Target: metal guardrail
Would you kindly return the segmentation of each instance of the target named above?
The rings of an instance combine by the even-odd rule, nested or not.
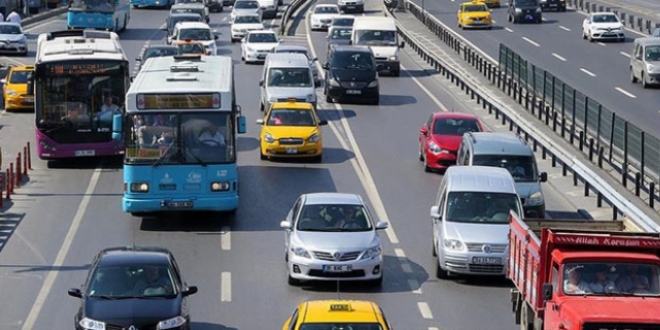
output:
[[[592,191],[596,193],[598,206],[604,201],[611,205],[613,209],[613,218],[617,219],[619,215],[627,216],[638,226],[645,230],[652,231],[660,231],[660,225],[647,216],[644,212],[631,202],[626,199],[588,167],[573,156],[573,151],[565,150],[550,138],[538,132],[535,126],[513,110],[509,109],[503,104],[488,95],[488,91],[479,84],[468,83],[460,77],[456,70],[449,65],[440,57],[436,55],[397,21],[397,26],[399,33],[405,41],[415,51],[429,64],[473,99],[497,119],[501,119],[503,125],[508,124],[510,130],[515,131],[527,140],[531,140],[535,152],[540,146],[544,160],[550,154],[553,168],[559,163],[562,168],[563,175],[567,175],[570,170],[575,186],[581,180],[585,187],[585,197]],[[423,23],[447,45],[456,52],[467,62],[501,90],[505,92],[532,113],[537,109],[538,118],[557,133],[557,112],[550,112],[548,107],[543,104],[541,100],[537,103],[530,93],[525,91],[520,85],[516,88],[514,80],[507,76],[504,71],[464,43],[451,31],[447,29],[436,19],[422,11],[421,7],[406,1],[406,9]],[[394,15],[386,10],[386,15]]]
[[[654,21],[643,17],[639,17],[634,14],[627,13],[618,7],[612,7],[595,2],[584,0],[567,0],[567,5],[573,7],[577,10],[588,13],[595,12],[613,12],[619,17],[625,26],[631,29],[651,34],[655,28],[660,28],[660,23]]]
[[[306,2],[306,0],[292,0],[287,6],[283,13],[281,17],[280,30],[279,29],[280,35],[286,35],[287,31],[287,24],[292,14],[296,12],[296,10],[301,7],[300,6]]]

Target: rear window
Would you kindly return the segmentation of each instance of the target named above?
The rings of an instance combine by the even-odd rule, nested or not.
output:
[[[14,71],[11,75],[10,79],[10,83],[14,84],[18,84],[27,83],[28,79],[28,74],[29,76],[30,71]]]

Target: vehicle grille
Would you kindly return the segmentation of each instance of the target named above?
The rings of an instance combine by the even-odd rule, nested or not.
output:
[[[469,264],[468,266],[471,273],[497,274],[502,273],[503,273],[503,265],[490,265],[474,264]]]
[[[361,252],[360,251],[348,252],[344,253],[340,256],[339,260],[336,260],[332,254],[327,252],[317,251],[312,251],[316,259],[327,261],[340,261],[338,262],[347,261],[351,261],[356,260],[359,256]]]
[[[483,249],[484,245],[488,245],[487,244],[475,243],[466,243],[469,252],[484,252]],[[488,244],[491,248],[491,253],[504,253],[507,247],[507,245],[498,245]]]
[[[388,58],[386,57],[377,57],[374,59],[378,62],[379,61],[387,61]]]
[[[332,278],[341,278],[360,277],[364,277],[366,273],[362,270],[353,270],[349,272],[336,273],[332,273],[324,272],[321,270],[315,269],[313,269],[309,271],[308,275],[311,276],[315,277]]]
[[[321,23],[325,23],[326,24],[331,23],[331,19],[321,19],[320,21]]]
[[[282,145],[302,145],[304,142],[304,140],[300,138],[283,138],[279,139],[279,144]]]
[[[620,323],[584,323],[582,330],[660,330],[660,324],[642,324]]]
[[[110,325],[106,324],[105,329],[108,330],[128,330],[130,326],[122,327],[123,326],[114,325]],[[145,326],[135,326],[140,330],[155,330],[157,329],[157,325],[149,325]],[[176,328],[174,329],[178,329],[180,328]]]
[[[291,98],[279,98],[278,97],[277,102],[289,102],[287,101]],[[306,102],[306,98],[295,98],[295,102]]]
[[[352,81],[354,82],[342,82],[340,83],[341,87],[345,88],[354,89],[361,89],[365,87],[366,87],[367,83],[365,82],[356,82]]]

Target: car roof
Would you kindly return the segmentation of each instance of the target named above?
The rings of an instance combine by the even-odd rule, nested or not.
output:
[[[262,17],[258,14],[253,12],[241,11],[236,13],[236,17],[245,16],[249,16]]]
[[[146,46],[145,50],[150,49],[176,49],[177,47],[170,45],[152,45],[147,47]]]
[[[9,68],[13,71],[34,71],[35,69],[34,65],[24,65],[20,66],[13,66]]]
[[[473,150],[475,155],[485,154],[492,155],[508,155],[529,156],[533,156],[533,152],[523,139],[514,133],[504,132],[469,132],[471,133],[466,133],[472,141]]]
[[[99,252],[99,258],[98,265],[102,267],[109,266],[113,266],[137,264],[152,265],[169,264],[171,253],[168,249],[160,247],[147,247],[128,246],[124,247],[113,247],[104,249]]]
[[[186,28],[197,28],[210,29],[210,26],[207,24],[203,22],[194,22],[188,21],[186,22],[181,22],[177,23],[177,26],[179,26],[179,29]]]
[[[172,13],[168,16],[170,16],[170,18],[175,17],[196,17],[200,17],[200,15],[196,13]]]
[[[336,322],[347,322],[360,323],[364,322],[375,323],[379,323],[382,319],[380,308],[375,302],[360,300],[315,300],[304,302],[303,304],[306,308],[305,313],[301,314],[302,318],[302,322],[307,323]]]
[[[305,205],[332,204],[364,205],[362,198],[356,194],[346,193],[327,192],[323,193],[312,193],[303,195],[305,201]]]
[[[355,51],[364,52],[371,52],[371,50],[369,46],[359,45],[343,45],[333,44],[332,46],[333,50],[340,52],[357,52]]]
[[[197,2],[195,3],[181,3],[172,5],[171,8],[175,9],[178,8],[197,7],[195,8],[204,7],[206,6],[202,3]]]
[[[496,193],[509,193],[516,194],[515,182],[508,170],[500,167],[480,166],[451,166],[446,171],[444,177],[447,183],[447,190],[450,192],[473,192]]]
[[[248,31],[248,34],[266,33],[271,34],[275,34],[277,35],[275,31],[269,30],[265,30],[265,29],[263,30],[256,30]]]
[[[476,115],[464,113],[452,112],[437,112],[433,114],[433,119],[472,119],[476,121],[479,121],[479,119]]]
[[[266,60],[266,67],[285,68],[309,68],[309,61],[306,55],[298,53],[268,53]]]
[[[22,29],[21,25],[17,23],[9,22],[0,22],[0,25],[10,25],[18,27]]]
[[[315,8],[322,7],[333,7],[338,8],[338,5],[334,4],[319,4],[315,6]]]
[[[660,38],[658,37],[640,37],[642,38],[637,38],[636,37],[635,42],[641,44],[645,46],[651,46],[660,45]]]

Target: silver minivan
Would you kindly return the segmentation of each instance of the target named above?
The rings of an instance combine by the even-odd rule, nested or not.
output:
[[[457,154],[457,165],[464,165],[471,166],[475,165],[501,167],[509,170],[516,183],[516,189],[522,201],[524,210],[524,216],[532,218],[545,218],[545,201],[541,183],[547,181],[547,172],[539,173],[534,153],[530,146],[521,137],[514,133],[478,132],[471,132],[463,135]]]
[[[319,82],[314,80],[312,71],[310,67],[308,58],[304,54],[290,53],[269,53],[266,58],[259,83],[260,89],[260,107],[261,111],[268,110],[273,102],[285,102],[295,97],[296,102],[303,102],[312,103],[316,109],[317,101],[315,88]]]
[[[660,38],[656,37],[646,37],[642,38],[638,38],[634,40],[633,50],[630,59],[630,78],[632,83],[636,83],[640,80],[644,88],[654,85],[660,84]]]
[[[512,176],[506,169],[494,167],[478,166],[455,166],[447,169],[439,188],[435,202],[430,211],[433,230],[433,255],[437,257],[436,268],[436,277],[443,279],[452,274],[481,275],[504,275],[508,251],[509,215],[511,210],[521,215],[522,204],[518,196]]]

